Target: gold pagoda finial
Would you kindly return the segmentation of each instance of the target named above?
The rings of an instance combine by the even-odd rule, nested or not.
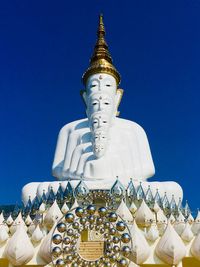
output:
[[[103,21],[103,14],[100,14],[99,19],[99,26],[97,34],[98,36],[102,33],[105,37],[105,29]]]
[[[96,73],[106,73],[112,75],[116,80],[118,85],[120,82],[120,75],[119,73],[114,66],[113,63],[111,56],[108,49],[108,46],[105,39],[105,29],[103,21],[103,17],[102,13],[99,17],[99,23],[97,33],[97,40],[96,45],[95,45],[93,54],[90,60],[90,65],[89,67],[83,75],[83,83],[86,84],[86,82],[89,76]]]

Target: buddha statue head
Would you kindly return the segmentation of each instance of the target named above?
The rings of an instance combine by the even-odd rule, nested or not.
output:
[[[107,105],[105,108],[105,112],[103,111],[95,112],[91,115],[90,120],[90,127],[91,131],[94,131],[98,129],[108,129],[110,127],[111,123],[111,121],[112,117],[108,115],[112,114],[112,109],[106,109]],[[97,105],[101,105],[101,103],[97,102]]]
[[[93,145],[95,143],[102,142],[107,143],[108,139],[108,131],[107,133],[106,129],[98,129],[94,131],[92,135],[92,141]]]
[[[107,149],[107,145],[104,143],[96,143],[94,144],[93,145],[93,150],[94,154],[96,157],[98,159],[105,155],[105,153]]]
[[[99,128],[101,129],[96,129],[96,130],[92,132],[92,144],[93,152],[97,159],[100,158],[105,155],[107,149],[108,141],[108,131],[106,131],[106,129]]]
[[[114,66],[112,59],[108,50],[108,46],[105,40],[105,30],[103,22],[103,18],[100,14],[98,30],[97,33],[97,41],[94,50],[94,52],[90,60],[90,64],[88,68],[83,75],[82,79],[85,86],[85,90],[81,91],[82,96],[86,105],[86,112],[89,119],[91,114],[102,109],[112,111],[113,116],[116,116],[118,112],[117,111],[119,105],[123,94],[123,90],[118,88],[120,81],[120,75]],[[104,106],[107,105],[107,107]]]

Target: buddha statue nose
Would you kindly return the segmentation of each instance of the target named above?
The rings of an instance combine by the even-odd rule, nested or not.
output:
[[[100,129],[103,125],[103,122],[101,118],[99,121],[99,127]]]
[[[100,101],[99,104],[99,110],[97,111],[103,111],[104,109],[102,101]]]

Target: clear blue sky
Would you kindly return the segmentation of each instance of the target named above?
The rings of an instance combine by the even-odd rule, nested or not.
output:
[[[194,209],[200,206],[200,184],[199,180],[200,158],[200,125],[199,121],[200,77],[200,6],[199,0],[161,1],[55,1],[51,0],[45,1],[1,1],[0,10],[0,118],[1,125],[0,138],[0,175],[1,179],[0,194],[0,204],[14,203],[20,200],[20,193],[23,185],[32,181],[55,180],[51,175],[51,167],[58,131],[65,123],[84,117],[84,106],[78,92],[82,89],[81,77],[86,68],[95,43],[98,14],[103,11],[107,35],[107,39],[114,62],[121,74],[122,80],[121,86],[125,91],[120,109],[122,117],[136,121],[144,127],[148,136],[156,168],[156,174],[154,180],[175,180],[182,185],[185,197]]]

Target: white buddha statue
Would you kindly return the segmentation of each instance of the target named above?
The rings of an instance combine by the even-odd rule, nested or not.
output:
[[[75,179],[82,177],[86,180],[96,180],[100,179],[114,181],[116,176],[121,177],[126,185],[129,182],[130,178],[134,177],[141,180],[151,177],[155,171],[147,138],[143,129],[136,123],[116,117],[117,109],[122,92],[117,90],[117,83],[115,77],[106,73],[96,73],[88,77],[86,85],[86,91],[83,95],[86,103],[88,119],[84,119],[64,126],[59,135],[53,166],[53,175],[60,179],[64,179],[68,178]],[[107,149],[104,148],[104,155],[100,157],[95,157],[92,148],[92,136],[98,128],[99,135],[101,129],[107,141]],[[97,145],[104,147],[106,141],[100,140]],[[120,167],[119,174],[115,171]],[[73,168],[70,167],[73,162]]]
[[[176,182],[147,182],[146,180],[155,174],[155,170],[147,137],[145,132],[142,127],[135,122],[123,119],[117,117],[118,113],[118,108],[123,94],[123,90],[117,88],[120,82],[120,76],[112,62],[105,39],[105,31],[101,15],[97,36],[98,36],[93,55],[90,61],[90,65],[83,76],[83,82],[86,89],[81,93],[86,106],[86,110],[87,118],[79,120],[66,124],[60,131],[58,139],[52,169],[53,176],[61,180],[78,180],[82,179],[86,181],[90,188],[103,189],[110,189],[118,176],[122,184],[126,187],[132,177],[135,180],[143,182],[144,189],[150,185],[153,192],[159,190],[161,198],[166,191],[169,200],[173,194],[177,202],[183,196],[181,187]]]
[[[76,121],[65,125],[61,130],[59,134],[52,170],[54,176],[62,180],[69,179],[81,179],[91,181],[103,180],[102,184],[110,184],[114,182],[117,176],[126,187],[131,178],[144,181],[154,175],[155,171],[147,137],[142,127],[134,122],[116,117],[123,92],[123,90],[117,88],[120,81],[120,76],[113,64],[104,38],[105,32],[101,17],[98,32],[98,37],[93,56],[92,56],[89,67],[83,76],[83,80],[86,90],[81,92],[86,105],[86,113],[88,118]],[[176,183],[171,182],[162,183],[162,191],[170,191],[170,195],[174,193],[182,198],[182,191]],[[155,187],[159,187],[157,182]]]

